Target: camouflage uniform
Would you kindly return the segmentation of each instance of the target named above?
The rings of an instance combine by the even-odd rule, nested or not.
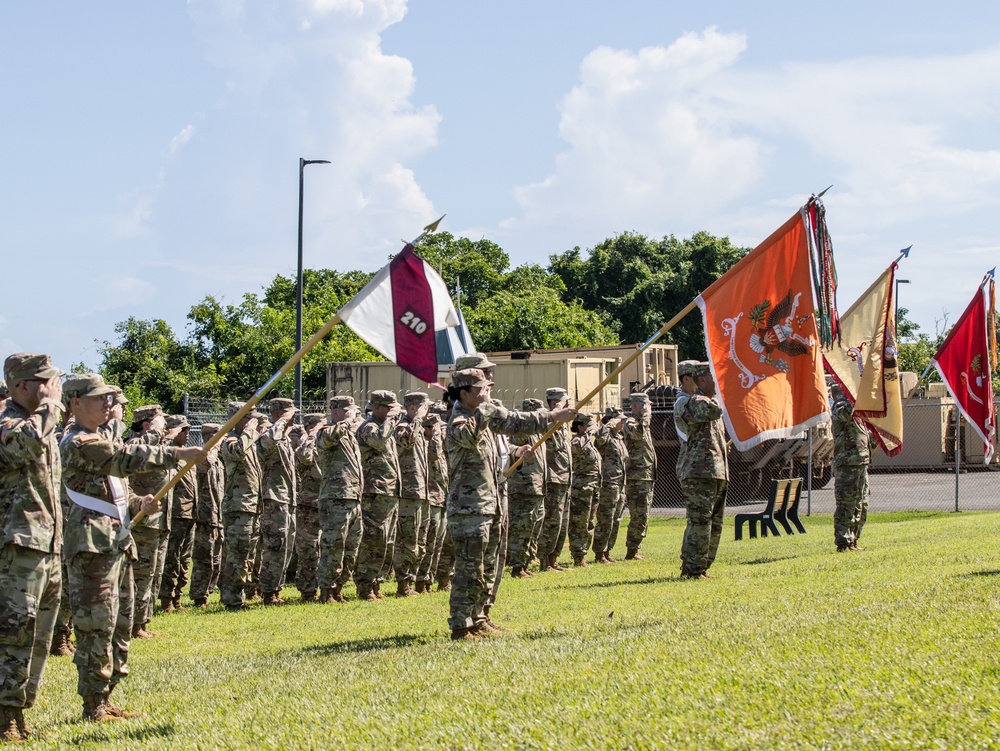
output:
[[[164,610],[180,608],[181,594],[188,580],[188,572],[192,555],[198,487],[196,470],[192,470],[184,474],[174,487],[172,493],[171,516],[171,530],[169,534],[163,574],[159,589],[159,596]],[[174,415],[167,419],[167,429],[188,428],[188,423],[184,415]]]
[[[291,509],[296,497],[296,480],[294,451],[285,430],[289,419],[279,418],[274,422],[269,430],[257,439],[258,456],[262,475],[260,503],[260,564],[259,585],[266,603],[277,603],[286,565]],[[292,400],[280,397],[271,400],[271,405],[283,409],[292,406]]]
[[[322,470],[319,464],[315,436],[310,432],[317,426],[325,422],[325,416],[320,414],[310,414],[303,417],[304,434],[295,453],[298,476],[298,488],[296,513],[295,550],[297,559],[295,585],[302,594],[303,601],[314,600],[318,586],[318,570],[320,551],[320,523],[318,499],[322,478]]]
[[[69,506],[64,552],[67,558],[77,647],[74,661],[78,670],[78,693],[85,698],[85,717],[89,701],[106,705],[109,693],[128,673],[127,661],[132,628],[133,582],[130,562],[136,558],[130,534],[119,540],[122,525],[118,518],[85,507],[75,498]],[[97,501],[112,504],[116,498],[128,501],[130,514],[138,511],[138,498],[126,485],[114,480],[154,469],[172,469],[177,465],[176,448],[134,441],[120,447],[75,423],[66,431],[60,445],[66,494],[72,491],[83,496],[83,502]],[[89,376],[96,390],[103,386],[99,376]],[[72,387],[66,382],[67,396]]]
[[[417,591],[429,592],[438,567],[447,528],[445,506],[448,489],[448,477],[447,456],[444,443],[444,424],[439,414],[431,414],[422,421],[425,432],[431,435],[427,438],[428,460],[428,513],[422,525],[421,536],[425,541],[425,549],[417,573]]]
[[[217,585],[221,574],[224,531],[222,520],[222,505],[225,494],[225,469],[219,454],[219,445],[214,445],[208,453],[205,460],[196,467],[198,484],[197,506],[195,512],[195,531],[192,555],[193,564],[191,576],[190,596],[196,606],[204,606]],[[211,423],[202,424],[202,435],[209,442],[221,426]]]
[[[839,551],[856,547],[867,516],[868,499],[868,464],[870,460],[869,431],[853,417],[853,406],[837,388],[832,411],[832,430],[834,442],[835,509],[834,518],[835,543]]]
[[[569,424],[560,426],[546,441],[547,471],[548,472],[544,505],[545,509],[545,516],[538,546],[538,553],[541,563],[542,570],[557,566],[557,560],[562,551],[568,527],[568,510],[572,473],[572,459]],[[549,401],[566,398],[566,392],[562,389],[553,388],[547,390],[547,397]]]
[[[225,552],[220,584],[221,601],[227,608],[236,609],[243,607],[246,595],[252,585],[252,574],[254,550],[257,544],[257,531],[255,519],[259,506],[261,472],[255,446],[256,434],[246,429],[239,433],[234,429],[222,441],[219,452],[225,470],[225,494],[222,506],[223,523],[225,527]],[[229,416],[236,414],[242,407],[242,403],[236,402],[229,405]]]
[[[538,541],[544,519],[545,482],[547,469],[546,444],[543,443],[515,469],[508,478],[510,529],[508,562],[515,576],[524,576],[526,570],[538,551]],[[515,446],[532,445],[534,436],[528,435],[516,435],[511,437],[511,444]],[[543,407],[542,401],[535,399],[527,399],[522,402],[522,411],[537,411]]]
[[[342,589],[355,571],[362,534],[361,502],[364,479],[362,473],[362,456],[355,432],[357,426],[349,416],[335,423],[324,425],[315,436],[317,459],[322,475],[318,498],[319,521],[322,528],[318,580],[322,601],[343,601]],[[352,397],[339,396],[331,398],[331,409],[347,409],[354,405]]]
[[[133,564],[135,590],[133,620],[134,635],[146,634],[146,627],[152,619],[157,595],[163,572],[170,529],[170,510],[173,490],[162,498],[160,511],[145,517],[133,528],[132,534],[135,544],[137,560]],[[173,476],[167,468],[137,473],[131,479],[132,490],[139,496],[157,493]],[[136,431],[134,429],[126,439],[126,445],[160,446],[165,434],[157,430]],[[134,425],[163,414],[159,405],[144,405],[133,411]]]
[[[417,578],[418,570],[426,548],[426,528],[424,521],[428,514],[428,451],[421,418],[414,419],[404,415],[395,428],[395,436],[400,476],[400,493],[397,522],[397,535],[393,555],[393,564],[398,587],[397,596],[406,596],[414,593],[412,587]],[[421,392],[410,392],[403,397],[405,408],[418,407],[428,402],[428,394]]]
[[[359,597],[367,599],[369,594],[379,595],[379,585],[387,578],[393,559],[394,540],[399,498],[400,476],[394,429],[397,421],[397,415],[389,415],[381,424],[372,414],[356,431],[361,454],[364,488],[361,505],[362,517],[362,539],[354,575]],[[396,405],[395,395],[387,391],[374,391],[371,396],[372,403],[387,406]]]
[[[606,422],[598,431],[595,442],[601,457],[601,486],[596,517],[596,525],[592,547],[597,561],[610,560],[609,553],[617,540],[618,522],[624,512],[625,498],[624,490],[628,457],[626,446],[619,430],[611,428],[610,421],[623,419],[621,411],[609,407],[605,418]]]
[[[494,526],[499,500],[498,476],[500,471],[495,433],[517,434],[542,432],[549,423],[548,412],[513,412],[489,403],[480,404],[473,413],[456,403],[446,432],[446,444],[451,482],[447,502],[448,523],[455,549],[455,573],[451,592],[449,624],[453,638],[461,638],[471,630],[479,630],[489,623],[485,610],[490,598],[487,569],[491,532]],[[455,372],[455,386],[487,383],[481,370],[470,369]]]
[[[0,417],[0,706],[5,713],[4,724],[17,720],[8,739],[17,740],[16,724],[24,728],[21,711],[33,705],[38,693],[59,607],[62,572],[60,556],[63,530],[62,510],[59,495],[61,464],[55,432],[62,413],[62,406],[52,399],[42,399],[36,409],[30,413],[12,398],[7,400]],[[28,378],[51,378],[61,374],[44,355],[25,354],[11,355],[5,363],[5,375],[12,385]]]
[[[572,425],[584,425],[586,432],[582,435],[574,433],[571,442],[573,473],[569,520],[569,534],[570,550],[574,560],[574,565],[581,566],[586,565],[584,558],[593,541],[595,514],[597,509],[601,486],[601,458],[595,440],[596,436],[592,426],[592,414],[580,413]]]
[[[626,536],[627,558],[635,558],[647,531],[649,510],[652,504],[653,490],[656,474],[656,458],[651,429],[651,421],[648,415],[638,417],[627,415],[623,429],[623,436],[628,452],[627,476],[625,490],[630,519]],[[631,395],[632,400],[648,403],[648,396],[640,393]]]
[[[681,575],[694,578],[704,575],[715,560],[723,526],[728,476],[726,439],[722,421],[722,409],[717,399],[706,396],[699,390],[681,402],[680,408],[675,407],[675,413],[687,426],[687,439],[682,463],[678,464],[678,478],[685,497],[687,512],[687,523],[681,551]],[[695,374],[711,374],[707,362]]]

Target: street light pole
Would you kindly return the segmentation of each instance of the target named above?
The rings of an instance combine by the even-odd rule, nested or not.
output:
[[[304,170],[305,166],[311,164],[330,164],[328,160],[307,160],[300,158],[299,163],[298,235],[298,253],[296,299],[296,328],[295,351],[298,352],[302,346],[303,289],[303,212]],[[301,360],[295,365],[295,393],[294,397],[296,408],[301,410],[302,398],[302,374]]]
[[[895,298],[894,296],[895,308],[894,315],[895,327],[897,331],[896,336],[898,341],[899,336],[898,331],[898,313],[899,307],[898,302],[899,284],[903,283],[908,284],[911,280],[897,278],[895,281]]]

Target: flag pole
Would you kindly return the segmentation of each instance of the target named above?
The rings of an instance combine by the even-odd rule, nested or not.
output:
[[[579,408],[588,403],[606,386],[642,354],[650,346],[671,329],[696,307],[696,300],[692,300],[686,307],[663,326],[634,352],[622,361],[620,365],[586,396],[577,402],[576,407]],[[553,435],[563,422],[558,422],[552,426],[532,445],[530,453],[534,451]],[[524,462],[528,454],[525,454],[514,462],[505,472],[505,476],[509,476],[517,467]]]
[[[206,452],[210,450],[222,440],[254,407],[274,386],[279,380],[290,372],[312,348],[316,346],[341,320],[339,311],[334,315],[267,381],[257,391],[212,437],[203,447]],[[154,501],[159,501],[194,467],[194,463],[186,463],[179,470],[154,496]],[[420,235],[408,244],[415,245],[428,234],[435,231],[444,217],[443,214],[439,219],[425,227]],[[132,519],[125,532],[129,532],[147,515],[140,510]]]

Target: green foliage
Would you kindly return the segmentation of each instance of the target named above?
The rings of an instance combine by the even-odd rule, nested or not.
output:
[[[564,301],[578,301],[583,308],[600,313],[614,325],[621,341],[631,343],[644,341],[689,304],[706,288],[750,250],[733,246],[727,238],[717,238],[705,232],[698,232],[690,238],[679,240],[672,235],[656,241],[634,233],[623,233],[595,246],[585,259],[578,248],[550,257],[550,270],[560,277],[565,285]],[[687,315],[663,339],[678,344],[682,358],[704,359],[705,353],[703,329],[699,315]]]
[[[684,519],[652,518],[641,561],[505,580],[491,616],[507,630],[498,639],[463,645],[447,639],[447,593],[361,604],[348,584],[345,605],[300,604],[291,586],[283,594],[292,604],[226,613],[213,595],[208,609],[158,614],[152,625],[162,638],[132,641],[129,675],[114,692],[114,703],[147,716],[122,722],[82,723],[72,658],[50,658],[38,702],[25,715],[45,736],[38,748],[249,749],[273,748],[482,749],[630,748],[643,749],[985,749],[996,748],[1000,724],[996,695],[997,582],[1000,575],[1000,530],[994,514],[870,514],[862,553],[835,554],[830,516],[805,519],[810,534],[732,541],[732,516],[727,519],[712,581],[677,580]]]
[[[933,340],[928,334],[920,332],[919,325],[907,318],[909,310],[901,307],[898,311],[897,325],[898,361],[900,370],[915,372],[919,377],[930,364],[932,358],[944,340],[944,336],[939,335]],[[925,377],[924,382],[937,382],[941,380],[939,375],[935,369],[931,368]]]

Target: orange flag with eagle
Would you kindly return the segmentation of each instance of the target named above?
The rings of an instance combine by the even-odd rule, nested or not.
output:
[[[746,450],[768,439],[788,438],[827,419],[828,405],[821,346],[830,344],[840,331],[835,299],[836,275],[822,203],[815,197],[781,227],[696,298],[703,317],[706,343],[729,435],[737,449]],[[810,265],[814,268],[818,305],[814,301]],[[817,309],[822,320],[817,326]]]

